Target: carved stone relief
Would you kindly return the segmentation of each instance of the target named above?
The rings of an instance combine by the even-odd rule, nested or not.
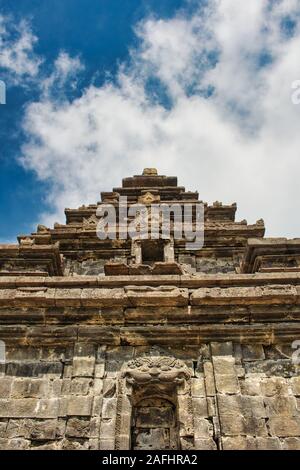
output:
[[[115,445],[116,449],[125,450],[130,448],[141,449],[148,449],[152,448],[159,449],[180,449],[180,437],[193,440],[194,434],[191,400],[190,371],[184,362],[172,356],[166,355],[161,355],[159,349],[152,348],[149,355],[136,358],[124,364],[120,376],[118,388]]]

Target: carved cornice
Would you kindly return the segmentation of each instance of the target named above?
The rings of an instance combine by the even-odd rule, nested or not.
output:
[[[253,273],[259,271],[272,272],[272,270],[282,271],[287,270],[300,271],[300,239],[272,238],[261,239],[253,238],[248,239],[243,261],[241,265],[241,272],[246,273]]]

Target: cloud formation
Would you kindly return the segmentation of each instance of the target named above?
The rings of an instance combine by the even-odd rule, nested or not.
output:
[[[59,93],[61,98],[64,91],[65,85],[73,89],[77,87],[77,76],[84,70],[84,66],[81,62],[79,57],[71,57],[68,53],[64,51],[60,51],[59,55],[54,62],[53,69],[52,73],[48,76],[42,79],[40,83],[42,90],[44,100],[45,98],[49,99],[55,97],[56,94]]]
[[[16,85],[20,85],[25,84],[25,80],[34,78],[38,76],[41,60],[34,52],[34,46],[37,41],[37,37],[32,32],[29,23],[26,21],[20,21],[16,25],[11,17],[6,17],[0,14],[0,68],[3,72],[8,86],[11,84]]]
[[[180,184],[185,184],[190,190],[198,189],[201,199],[211,202],[217,199],[227,203],[237,201],[240,217],[252,222],[261,217],[265,219],[269,236],[300,236],[300,226],[298,214],[299,190],[300,107],[291,103],[292,82],[300,78],[300,0],[235,2],[235,0],[211,0],[203,4],[192,14],[182,11],[169,20],[149,18],[138,24],[135,30],[140,43],[130,54],[130,60],[120,66],[117,78],[99,87],[92,85],[85,89],[80,98],[58,100],[44,93],[40,101],[28,105],[23,125],[28,140],[23,147],[22,163],[26,168],[34,171],[41,180],[50,182],[49,204],[52,208],[42,219],[49,224],[56,220],[63,220],[63,209],[99,200],[99,191],[119,185],[121,177],[141,172],[144,166],[156,166],[162,174],[178,174]],[[66,82],[70,68],[81,70],[80,64],[61,56],[53,72],[53,77],[59,72]]]

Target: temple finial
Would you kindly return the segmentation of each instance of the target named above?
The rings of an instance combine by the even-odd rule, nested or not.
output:
[[[143,171],[142,175],[145,176],[157,176],[158,174],[158,172],[156,168],[145,168]]]

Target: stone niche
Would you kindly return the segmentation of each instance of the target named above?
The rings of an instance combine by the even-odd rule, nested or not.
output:
[[[157,391],[159,396],[155,396],[155,390],[153,390],[154,395],[150,398],[145,398],[136,403],[133,409],[131,436],[131,446],[133,450],[148,449],[156,449],[160,450],[167,449],[178,449],[178,425],[176,403],[175,404],[167,399],[161,397],[164,393]]]
[[[152,349],[148,355],[139,357],[130,361],[125,364],[120,375],[118,387],[116,426],[115,433],[115,448],[124,450],[129,449],[161,449],[171,449],[175,450],[181,448],[181,440],[190,441],[194,445],[194,432],[191,397],[191,374],[184,362],[170,355],[161,355],[158,349]]]

